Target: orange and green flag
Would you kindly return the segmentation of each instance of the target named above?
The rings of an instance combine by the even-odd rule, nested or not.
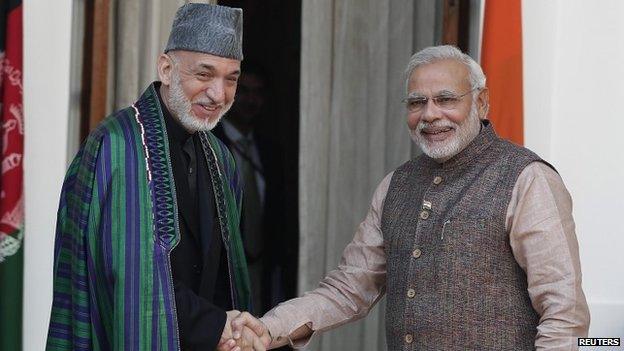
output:
[[[481,63],[486,76],[490,94],[490,103],[489,118],[500,136],[521,145],[523,144],[523,80],[521,0],[486,0],[485,6],[481,58]]]

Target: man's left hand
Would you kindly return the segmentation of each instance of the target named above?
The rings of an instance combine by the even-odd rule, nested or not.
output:
[[[226,312],[226,320],[224,328],[218,345],[217,346],[217,351],[238,351],[232,348],[236,346],[236,342],[233,339],[232,332],[231,323],[234,318],[240,315],[240,311],[235,310],[231,310]]]

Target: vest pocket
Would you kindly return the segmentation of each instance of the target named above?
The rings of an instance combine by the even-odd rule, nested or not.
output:
[[[444,227],[444,235],[437,238],[442,240],[436,261],[436,266],[439,274],[453,282],[452,286],[446,287],[451,295],[463,296],[463,291],[470,291],[480,294],[485,294],[487,287],[494,283],[496,267],[500,262],[499,257],[506,251],[500,249],[500,243],[497,237],[495,219],[484,217],[463,217],[459,218],[451,218]]]
[[[446,220],[442,225],[439,238],[442,243],[442,247],[443,251],[455,252],[457,254],[464,253],[469,254],[485,255],[490,251],[498,246],[494,221],[492,218],[482,217],[457,217]]]

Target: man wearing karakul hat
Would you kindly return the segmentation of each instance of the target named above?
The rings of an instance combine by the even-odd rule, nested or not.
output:
[[[214,350],[221,339],[230,337],[229,321],[241,310],[249,310],[250,287],[239,228],[242,197],[240,179],[230,152],[210,131],[231,106],[234,98],[242,58],[242,10],[206,4],[187,4],[178,9],[165,51],[157,61],[159,81],[152,83],[133,105],[110,115],[90,134],[70,166],[63,186],[58,214],[54,258],[54,293],[47,345],[48,350],[88,349],[111,350],[166,350],[191,349]],[[260,338],[245,346],[264,349]],[[252,331],[246,329],[246,336],[251,340]]]

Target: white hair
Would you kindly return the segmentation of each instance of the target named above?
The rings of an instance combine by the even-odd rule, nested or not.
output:
[[[478,94],[478,90],[485,88],[486,78],[480,65],[476,62],[468,55],[462,52],[456,47],[449,45],[442,45],[440,46],[436,46],[428,47],[414,54],[409,60],[406,71],[406,90],[407,90],[410,77],[413,71],[417,68],[424,65],[433,63],[442,60],[455,60],[465,65],[469,71],[469,81],[471,88],[476,90],[474,95]]]

